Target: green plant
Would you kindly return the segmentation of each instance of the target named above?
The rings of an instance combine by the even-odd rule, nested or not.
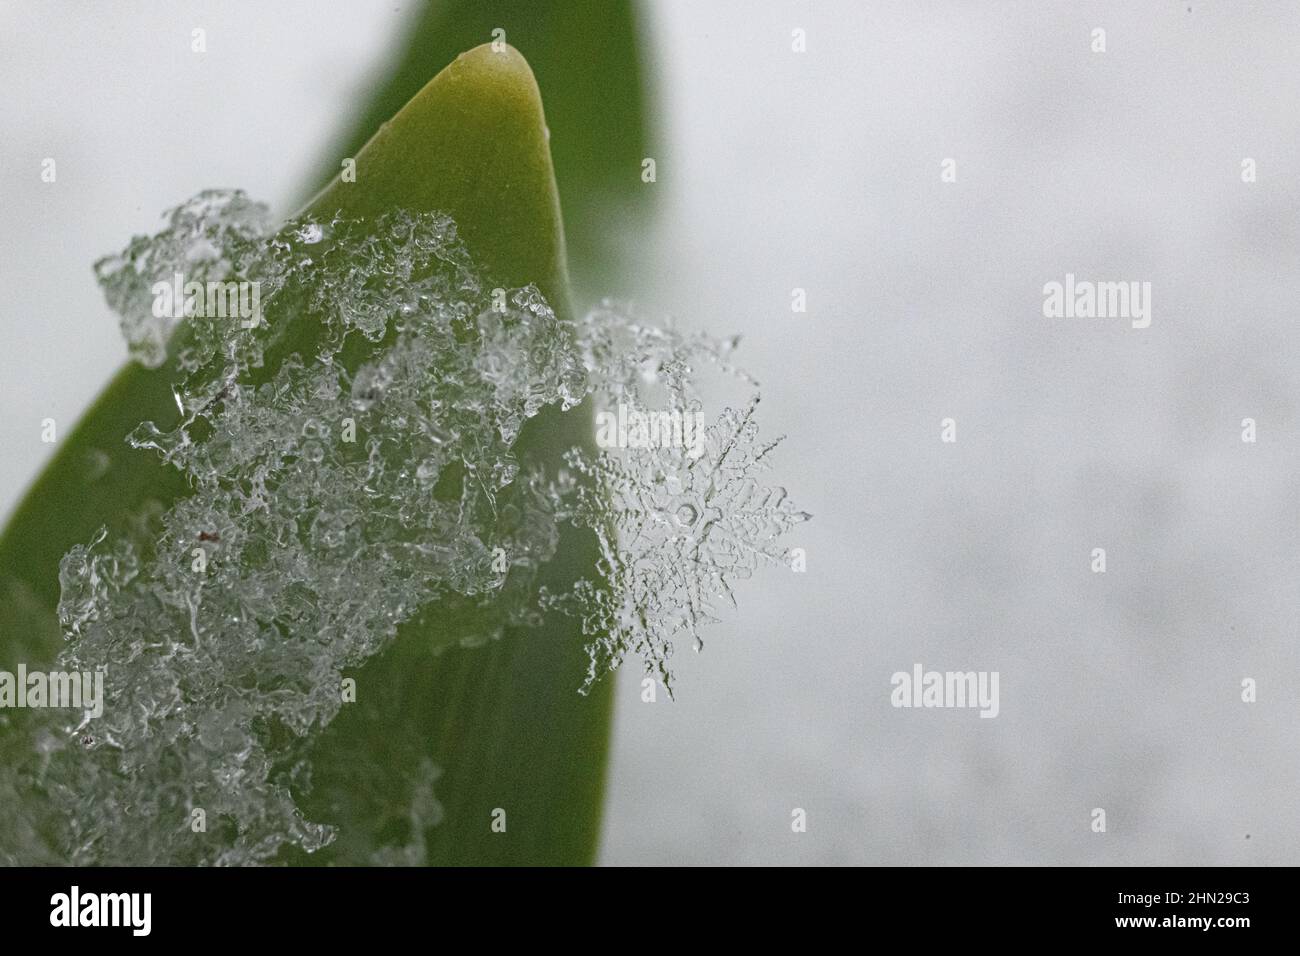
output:
[[[313,788],[303,799],[308,816],[341,825],[341,838],[315,858],[286,853],[287,862],[359,862],[387,838],[382,775],[390,762],[427,754],[443,771],[437,793],[446,815],[427,835],[429,863],[583,863],[595,854],[611,698],[607,682],[584,698],[575,692],[586,662],[577,626],[560,618],[524,633],[517,631],[483,649],[431,654],[458,633],[457,613],[449,610],[402,629],[395,644],[363,667],[358,682],[389,691],[365,695],[327,728],[315,743]],[[358,154],[358,182],[333,182],[311,203],[312,210],[370,218],[394,207],[443,210],[456,218],[468,247],[493,279],[509,286],[536,282],[563,317],[571,312],[559,203],[539,95],[529,67],[517,52],[484,46],[465,54],[426,85]],[[174,425],[177,417],[171,390],[178,372],[171,362],[154,371],[134,364],[121,372],[71,435],[18,509],[0,542],[0,663],[52,660],[61,643],[54,610],[58,600],[58,563],[64,552],[105,525],[111,534],[124,533],[132,515],[152,501],[165,506],[187,493],[180,476],[146,453],[128,449],[123,437],[143,419]],[[567,415],[545,413],[528,425],[516,444],[520,457],[546,459],[589,436],[581,408]],[[566,541],[547,577],[556,583],[572,580],[595,563],[594,541],[579,534]],[[490,833],[489,814],[495,806],[510,808],[510,839]],[[284,350],[304,351],[310,341],[311,329],[290,329]]]
[[[640,164],[651,152],[653,100],[646,76],[650,49],[633,0],[428,0],[397,57],[386,66],[385,77],[358,114],[346,121],[346,130],[322,167],[321,176],[303,195],[304,202],[338,172],[338,157],[355,156],[376,130],[414,97],[436,71],[464,51],[499,36],[519,49],[527,58],[544,95],[550,147],[564,219],[569,265],[576,299],[581,303],[599,295],[624,294],[635,267],[619,253],[618,235],[642,223],[650,213],[654,191],[640,181]]]

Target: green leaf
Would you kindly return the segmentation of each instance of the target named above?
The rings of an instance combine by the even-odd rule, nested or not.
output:
[[[595,853],[608,735],[611,685],[606,681],[585,698],[577,693],[587,658],[575,623],[560,618],[473,650],[434,651],[468,629],[455,611],[438,608],[401,628],[394,644],[357,673],[359,695],[314,743],[312,787],[300,796],[309,818],[341,826],[338,842],[315,857],[286,853],[286,862],[364,863],[376,847],[410,841],[407,795],[423,759],[442,769],[434,791],[445,812],[441,824],[427,830],[428,863],[585,864]],[[441,209],[456,218],[469,250],[502,285],[537,284],[564,315],[569,308],[560,210],[537,85],[522,55],[481,46],[461,56],[420,90],[357,154],[357,182],[332,182],[311,204],[312,211],[372,216],[391,208]],[[27,496],[0,542],[0,666],[49,661],[60,648],[55,613],[59,558],[102,525],[119,534],[151,503],[165,507],[185,493],[183,479],[150,454],[128,449],[124,437],[140,420],[153,419],[164,427],[177,421],[171,386],[178,373],[170,363],[153,372],[134,365],[123,370],[75,430]],[[568,414],[547,411],[529,423],[516,446],[520,458],[552,460],[566,447],[591,441],[585,408]],[[573,532],[565,537],[543,583],[561,587],[592,569],[597,552],[590,536]],[[506,811],[506,833],[492,832],[493,810]]]
[[[539,628],[514,632],[483,648],[455,649],[433,657],[448,636],[473,630],[446,608],[418,625],[401,628],[396,645],[360,670],[358,688],[392,688],[390,693],[368,692],[336,717],[313,752],[313,790],[305,802],[310,819],[342,824],[343,836],[322,854],[328,862],[359,863],[383,839],[403,839],[406,813],[403,788],[390,789],[394,768],[411,770],[426,755],[443,771],[435,790],[445,818],[426,832],[430,864],[579,864],[592,862],[597,845],[613,685],[603,681],[586,697],[576,693],[588,661],[582,636],[571,619],[549,619]],[[380,130],[357,155],[357,183],[333,182],[312,203],[313,210],[372,216],[394,206],[450,211],[472,251],[503,286],[535,281],[563,316],[569,301],[559,211],[537,84],[523,57],[509,47],[498,54],[485,44],[459,57]],[[589,412],[584,406],[566,415],[547,410],[527,424],[515,447],[521,459],[536,458],[554,463],[565,448],[591,444]],[[598,552],[590,535],[568,532],[543,582],[562,589],[594,568]],[[490,829],[496,810],[505,810],[506,832]]]
[[[594,296],[624,292],[623,284],[635,273],[635,263],[628,260],[626,234],[642,225],[650,212],[655,190],[640,181],[642,159],[651,154],[652,108],[646,77],[645,43],[635,4],[627,0],[427,0],[397,58],[385,67],[383,82],[373,93],[365,109],[351,119],[336,149],[323,157],[321,183],[338,173],[341,157],[353,157],[376,129],[422,89],[433,69],[453,59],[460,52],[493,39],[497,30],[527,58],[545,95],[549,139],[567,230],[569,264],[578,300],[585,303]]]
[[[412,97],[389,121],[383,123],[356,156],[356,182],[345,182],[339,175],[309,203],[307,213],[337,213],[368,220],[396,207],[416,211],[438,210],[451,214],[472,253],[493,278],[512,287],[534,281],[558,312],[568,312],[568,279],[559,201],[549,149],[540,93],[528,63],[519,52],[506,45],[497,53],[487,43],[460,55]]]

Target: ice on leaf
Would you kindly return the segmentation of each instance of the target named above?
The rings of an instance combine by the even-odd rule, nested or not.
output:
[[[572,519],[596,532],[600,544],[599,583],[582,582],[568,595],[543,594],[546,605],[579,616],[591,641],[588,685],[606,671],[617,667],[629,652],[636,652],[671,692],[670,660],[678,636],[689,638],[697,651],[703,646],[702,628],[715,621],[719,603],[735,606],[734,583],[749,577],[763,562],[789,564],[782,537],[810,515],[796,509],[781,486],[763,486],[759,480],[778,441],[760,443],[755,415],[757,396],[741,411],[726,409],[714,425],[707,427],[701,455],[684,446],[629,449],[624,457],[569,452],[568,464],[593,481],[579,485]]]
[[[550,612],[576,614],[592,644],[589,682],[633,652],[665,677],[674,639],[687,634],[694,642],[739,581],[765,561],[783,561],[782,536],[806,516],[758,478],[774,445],[758,441],[753,405],[724,413],[708,429],[702,455],[672,447],[591,454],[574,448],[562,462],[522,467],[513,446],[523,426],[545,408],[572,409],[581,402],[662,402],[675,409],[699,411],[690,383],[702,363],[729,371],[733,342],[680,333],[605,302],[575,325],[560,321],[535,287],[497,291],[479,273],[446,216],[395,212],[378,221],[300,220],[269,230],[264,208],[237,192],[208,192],[171,212],[166,230],[96,264],[97,273],[138,361],[158,366],[171,354],[184,376],[176,389],[180,425],[141,424],[129,441],[183,472],[194,492],[169,508],[141,513],[135,537],[97,536],[64,556],[59,613],[67,644],[54,667],[66,671],[104,671],[106,702],[97,720],[45,710],[6,735],[0,790],[16,809],[0,833],[0,860],[108,864],[260,863],[291,847],[311,852],[335,839],[330,827],[304,818],[294,795],[311,786],[310,743],[340,713],[343,677],[390,645],[400,626],[440,600],[473,607],[482,629],[453,637],[470,646]],[[263,320],[252,325],[197,309],[181,323],[153,308],[156,282],[186,279],[258,285]],[[419,862],[424,854],[420,833],[439,819],[434,765],[403,768],[406,842],[377,850],[370,862]],[[555,554],[565,522],[591,530],[603,555],[594,575],[563,595],[539,591],[536,577]],[[199,809],[209,823],[201,833],[190,824]]]

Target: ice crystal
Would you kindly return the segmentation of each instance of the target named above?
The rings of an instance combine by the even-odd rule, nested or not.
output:
[[[670,659],[676,635],[688,636],[697,651],[704,645],[700,627],[713,622],[719,601],[735,606],[733,586],[765,562],[789,564],[789,554],[780,539],[809,515],[796,509],[781,486],[763,487],[757,480],[779,440],[761,444],[754,416],[757,396],[742,412],[727,408],[715,424],[706,429],[703,453],[697,456],[686,446],[630,449],[622,459],[608,453],[592,457],[574,449],[566,457],[571,466],[594,481],[578,487],[572,519],[596,532],[600,545],[599,581],[581,581],[566,595],[542,594],[545,605],[580,617],[592,657],[586,687],[604,672],[618,666],[630,650],[640,654],[648,670],[656,673],[672,693]]]
[[[642,318],[629,306],[606,300],[579,320],[579,340],[588,374],[590,390],[603,400],[614,404],[627,402],[644,405],[658,400],[670,406],[681,408],[693,401],[698,363],[707,362],[725,373],[751,385],[757,385],[747,373],[730,363],[730,355],[739,344],[739,338],[716,339],[704,333],[686,334],[669,325],[657,325]]]
[[[51,858],[78,863],[259,863],[290,847],[311,852],[334,839],[332,828],[303,818],[293,791],[310,785],[309,742],[340,712],[343,675],[384,650],[402,626],[438,600],[474,606],[480,631],[429,638],[473,645],[546,612],[575,614],[591,642],[589,683],[633,651],[667,680],[673,638],[698,632],[761,561],[785,559],[779,538],[805,516],[756,478],[774,444],[758,443],[753,403],[708,427],[702,455],[674,446],[592,454],[575,448],[559,461],[522,467],[513,445],[525,423],[549,406],[567,411],[582,402],[664,402],[673,410],[698,412],[691,382],[698,363],[729,370],[733,342],[656,327],[607,302],[573,325],[558,318],[534,286],[493,294],[443,215],[395,212],[376,222],[303,219],[269,231],[264,209],[236,193],[204,193],[171,213],[167,229],[97,263],[97,273],[137,359],[156,366],[170,356],[184,375],[176,389],[179,424],[144,422],[129,440],[185,473],[193,492],[167,509],[140,516],[140,535],[111,539],[102,532],[63,558],[59,618],[68,642],[58,669],[106,672],[104,716],[76,724],[50,715],[27,723],[28,748],[0,776],[0,793],[23,793],[30,812],[7,832],[40,833]],[[155,312],[155,286],[180,274],[186,279],[257,284],[262,320],[249,325],[194,309],[182,324]],[[422,763],[405,773],[407,843],[374,849],[369,862],[422,862],[424,831],[441,817],[433,791],[438,768]],[[565,521],[593,531],[602,556],[591,577],[565,593],[538,592],[536,577],[555,553]],[[211,822],[205,835],[189,826],[197,809]]]
[[[242,192],[212,190],[203,192],[168,213],[168,228],[155,236],[136,236],[122,253],[101,258],[94,266],[109,305],[121,318],[121,327],[133,358],[149,368],[159,367],[166,359],[168,341],[179,320],[154,308],[156,283],[171,283],[176,273],[182,273],[187,281],[204,282],[223,279],[245,265],[245,259],[258,253],[270,219],[266,205],[253,202]]]

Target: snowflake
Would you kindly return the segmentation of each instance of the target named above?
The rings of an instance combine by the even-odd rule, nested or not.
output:
[[[632,448],[620,455],[605,453],[592,457],[574,449],[566,458],[570,466],[591,480],[579,487],[570,520],[595,532],[600,545],[599,581],[583,580],[566,595],[544,594],[543,605],[580,618],[584,635],[589,637],[590,666],[583,692],[604,672],[616,668],[630,651],[643,657],[647,672],[657,674],[671,694],[670,660],[675,637],[689,635],[697,652],[704,645],[699,629],[718,620],[714,609],[723,601],[735,608],[734,583],[750,576],[762,562],[790,565],[790,553],[780,542],[784,535],[811,515],[796,509],[781,486],[762,486],[755,477],[769,466],[768,457],[782,439],[760,443],[754,413],[759,400],[756,395],[742,412],[727,408],[714,425],[707,426],[701,452],[689,447]]]

